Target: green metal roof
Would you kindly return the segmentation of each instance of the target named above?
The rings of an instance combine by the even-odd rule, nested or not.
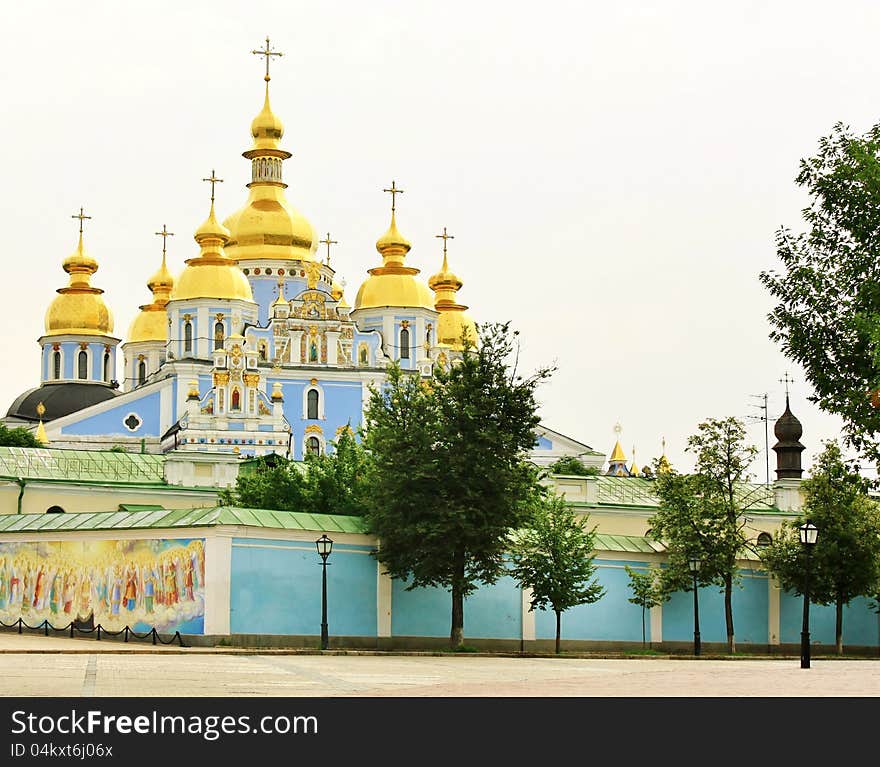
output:
[[[164,456],[155,454],[101,451],[8,447],[2,446],[0,450],[0,478],[15,479],[39,479],[96,482],[119,482],[139,484],[164,484]]]
[[[365,528],[362,518],[353,516],[310,514],[220,506],[190,509],[50,514],[16,514],[0,515],[0,533],[103,530],[188,528],[193,527],[213,527],[221,525],[244,525],[270,529],[301,530],[364,534]]]
[[[656,481],[644,478],[601,475],[597,477],[598,487],[598,502],[603,505],[659,507],[659,501],[655,491]],[[738,502],[744,505],[745,511],[775,511],[775,496],[772,486],[752,483],[740,483],[735,490]]]
[[[597,533],[594,538],[594,550],[636,553],[661,553],[665,551],[665,546],[646,537],[639,536],[617,535]]]

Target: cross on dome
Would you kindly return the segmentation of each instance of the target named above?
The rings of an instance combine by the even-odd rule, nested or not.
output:
[[[213,206],[215,199],[215,183],[221,183],[225,180],[215,177],[215,171],[212,169],[210,177],[201,179],[204,181],[211,183],[211,202]]]
[[[153,234],[163,237],[163,260],[166,254],[167,236],[174,236],[174,232],[168,232],[165,224],[163,224],[163,228],[161,232],[156,232]],[[212,173],[213,176],[213,170]]]
[[[82,206],[79,213],[70,217],[79,219],[79,234],[82,235],[83,233],[83,221],[87,219],[91,219],[92,217],[84,214],[84,210]]]
[[[270,75],[269,71],[270,65],[270,60],[272,56],[283,56],[282,52],[275,51],[271,50],[269,37],[267,36],[265,43],[266,43],[265,49],[252,50],[251,53],[257,55],[261,55],[265,57],[266,71],[264,78],[267,83],[270,79]]]
[[[326,244],[327,248],[327,259],[326,263],[329,267],[330,263],[330,246],[334,244],[338,244],[338,241],[330,239],[330,234],[331,233],[327,232],[326,239],[318,241],[322,244]]]
[[[396,195],[404,193],[404,190],[396,188],[394,179],[390,188],[383,189],[383,192],[390,193],[392,196],[392,213],[396,212]]]

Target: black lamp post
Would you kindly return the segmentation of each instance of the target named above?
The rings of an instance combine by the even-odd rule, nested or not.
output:
[[[688,565],[692,575],[693,581],[694,603],[694,655],[699,656],[701,652],[701,644],[699,624],[698,585],[698,575],[701,565],[701,560],[696,555],[688,557]]]
[[[808,522],[799,527],[800,541],[806,551],[806,558],[804,588],[803,619],[801,637],[801,668],[810,668],[809,610],[810,596],[810,570],[812,549],[817,540],[818,530],[812,523]]]
[[[332,550],[333,541],[324,533],[320,538],[316,540],[317,550],[322,560],[322,611],[321,634],[321,650],[327,650],[329,646],[327,615],[327,579],[326,572],[327,560]]]

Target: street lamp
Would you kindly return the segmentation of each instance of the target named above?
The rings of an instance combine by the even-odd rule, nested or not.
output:
[[[801,668],[810,668],[810,640],[809,636],[810,570],[812,549],[817,540],[818,530],[812,523],[808,522],[799,527],[800,541],[806,551],[805,581],[804,586],[803,619],[801,637]]]
[[[701,559],[695,555],[688,557],[688,566],[692,574],[693,580],[694,604],[694,656],[699,656],[701,652],[701,644],[699,624],[698,587],[698,575],[701,565]]]
[[[327,560],[332,550],[333,542],[325,533],[316,541],[317,550],[322,560],[322,611],[321,634],[321,650],[327,650],[329,646],[327,615],[327,579],[326,572]]]

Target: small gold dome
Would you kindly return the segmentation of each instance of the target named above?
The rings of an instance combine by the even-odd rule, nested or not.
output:
[[[468,307],[458,303],[456,293],[463,285],[462,280],[449,270],[445,249],[441,270],[430,277],[428,284],[435,294],[435,308],[439,313],[437,324],[437,343],[461,352],[465,334],[474,345],[477,340],[476,324],[466,311]]]
[[[376,248],[383,258],[383,265],[368,270],[370,276],[361,284],[355,299],[354,310],[390,306],[406,308],[417,308],[434,309],[434,299],[429,287],[414,277],[421,271],[416,268],[403,265],[405,258],[412,245],[399,231],[396,224],[394,211],[392,213],[391,223],[388,229],[376,243]]]
[[[153,304],[148,304],[140,307],[140,311],[131,323],[127,336],[127,342],[132,343],[158,341],[165,342],[168,338],[168,318],[164,307],[155,309]]]
[[[209,218],[196,230],[195,239],[201,249],[200,256],[186,260],[187,265],[174,286],[171,296],[172,300],[201,298],[234,299],[252,301],[253,297],[249,282],[235,262],[224,254],[224,246],[229,240],[229,231],[217,221],[212,203]]]
[[[98,269],[98,264],[84,249],[81,233],[76,251],[63,261],[63,267],[70,277],[68,286],[56,290],[60,294],[50,303],[45,316],[45,329],[47,334],[102,335],[110,335],[113,331],[113,319],[112,314],[101,296],[103,290],[92,286],[90,282],[91,275]]]
[[[341,284],[340,284],[334,280],[331,286],[331,296],[334,300],[339,302],[339,307],[345,309],[351,309],[344,296],[344,289]]]

